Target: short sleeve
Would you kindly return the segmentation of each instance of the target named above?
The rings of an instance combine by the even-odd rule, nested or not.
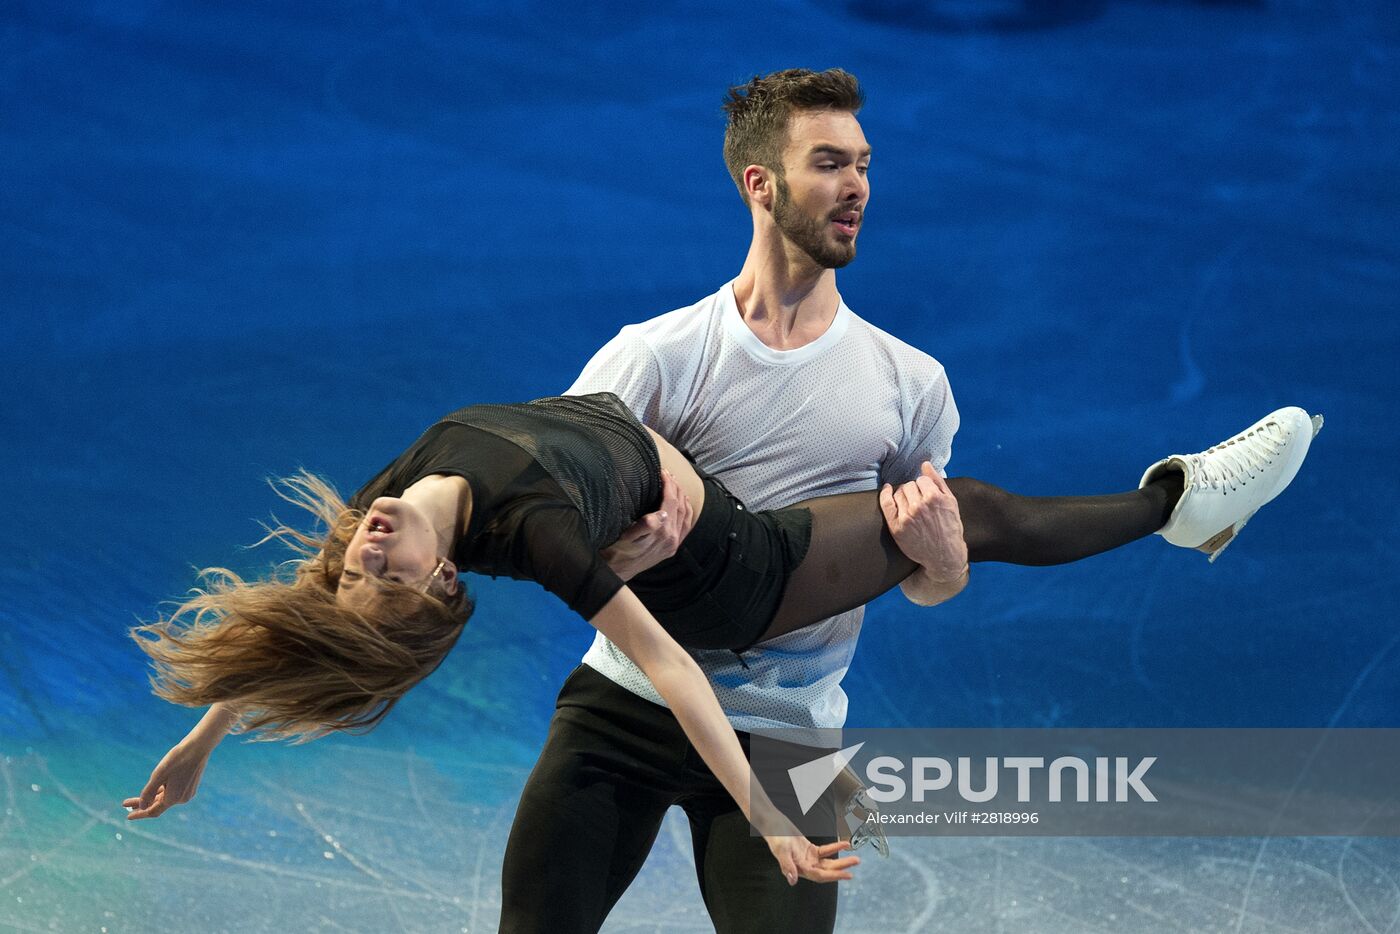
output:
[[[660,429],[663,375],[655,353],[635,327],[627,327],[601,348],[586,365],[572,386],[566,391],[564,395],[582,395],[597,392],[615,393],[642,423],[655,429]]]
[[[590,620],[625,585],[591,545],[583,516],[571,505],[545,500],[526,499],[502,511],[482,533],[484,549],[495,556],[494,566],[475,566],[472,570],[535,581],[559,598],[586,620]]]
[[[936,372],[923,382],[906,402],[909,406],[905,439],[899,450],[882,465],[881,482],[901,483],[917,477],[923,461],[930,461],[939,474],[946,476],[946,467],[951,458],[951,445],[960,423],[959,415],[946,374],[941,365],[937,365]]]

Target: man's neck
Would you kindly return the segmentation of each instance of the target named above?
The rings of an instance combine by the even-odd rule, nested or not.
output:
[[[768,347],[778,350],[796,349],[817,339],[831,326],[840,305],[834,270],[823,268],[785,241],[763,242],[766,238],[755,236],[743,267],[733,285],[736,301],[743,320],[753,333]]]

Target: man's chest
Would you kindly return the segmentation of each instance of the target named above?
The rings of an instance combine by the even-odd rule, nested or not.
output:
[[[804,365],[766,366],[742,354],[717,355],[688,388],[684,406],[677,414],[672,440],[757,509],[819,495],[873,487],[878,483],[881,465],[903,445],[906,429],[899,391],[879,362],[860,354],[830,354]]]

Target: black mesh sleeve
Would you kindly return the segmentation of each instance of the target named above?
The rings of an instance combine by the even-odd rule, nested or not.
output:
[[[498,569],[478,569],[519,579],[534,580],[561,599],[586,620],[590,619],[625,585],[590,543],[584,519],[577,509],[559,502],[526,500],[513,504],[495,517],[483,534],[491,539],[490,549],[502,564]]]

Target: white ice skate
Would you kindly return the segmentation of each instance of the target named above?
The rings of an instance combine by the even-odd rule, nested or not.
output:
[[[1172,455],[1148,468],[1139,484],[1141,488],[1170,469],[1181,470],[1185,475],[1184,491],[1167,524],[1158,533],[1175,545],[1204,551],[1214,561],[1258,510],[1284,490],[1294,478],[1323,422],[1322,415],[1312,416],[1299,407],[1285,407],[1271,413],[1237,435],[1198,454]]]

